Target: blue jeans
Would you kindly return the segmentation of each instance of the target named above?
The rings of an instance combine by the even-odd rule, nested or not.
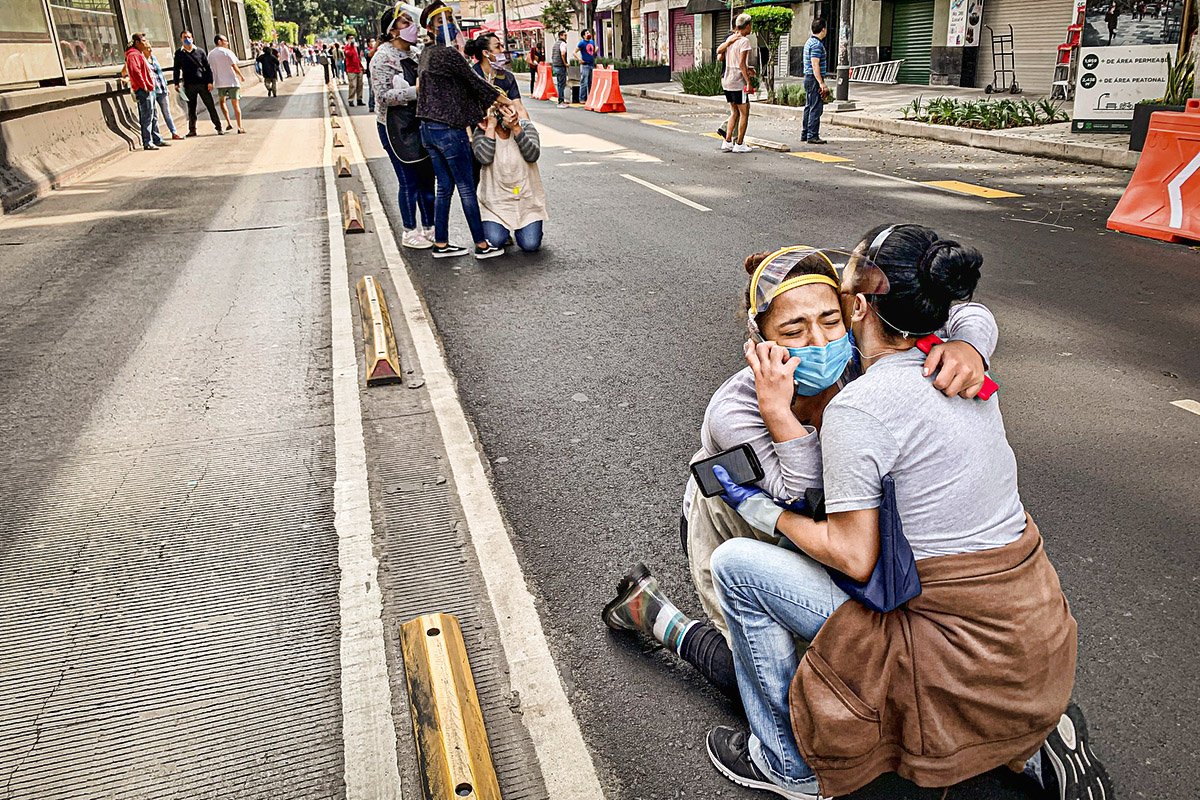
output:
[[[464,214],[474,242],[479,243],[485,240],[474,183],[473,168],[474,161],[465,129],[452,127],[439,122],[423,121],[421,125],[422,142],[429,153],[436,179],[435,211],[434,215],[435,241],[439,243],[448,243],[449,208],[452,194],[457,189]]]
[[[531,223],[517,230],[512,234],[516,244],[523,252],[534,252],[541,248],[543,233],[543,224],[540,220]],[[485,234],[488,241],[497,245],[502,245],[510,236],[509,230],[498,222],[484,221],[483,225]]]
[[[817,794],[819,788],[813,771],[802,759],[791,731],[788,691],[799,663],[794,636],[811,642],[827,619],[848,597],[831,580],[825,568],[802,552],[751,539],[737,537],[720,545],[712,555],[711,567],[720,603],[728,624],[739,688],[751,732],[749,747],[751,759],[774,783],[793,791]]]
[[[561,103],[570,103],[570,97],[567,90],[567,71],[565,67],[563,68],[553,68],[553,72],[556,84],[559,101]]]
[[[156,91],[155,99],[158,109],[162,111],[162,116],[165,121],[167,127],[172,135],[177,135],[177,131],[170,112],[170,102],[168,92],[158,93]]]
[[[403,225],[406,230],[413,230],[417,224],[416,213],[419,207],[422,227],[433,226],[435,197],[435,183],[433,171],[429,160],[414,164],[407,164],[400,161],[393,151],[384,124],[377,124],[377,129],[382,144],[390,159],[399,183],[398,200]]]
[[[824,104],[820,96],[820,85],[815,76],[809,75],[804,78],[804,86],[806,94],[806,100],[803,117],[802,139],[806,140],[814,138],[819,138],[820,122],[824,108]]]
[[[143,147],[162,144],[163,140],[159,132],[157,121],[157,110],[154,92],[143,90],[136,90],[135,95],[137,106]]]
[[[579,102],[585,102],[590,90],[592,76],[594,65],[582,64],[580,71],[581,77],[579,91]]]

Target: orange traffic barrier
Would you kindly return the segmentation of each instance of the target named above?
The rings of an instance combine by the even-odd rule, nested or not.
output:
[[[1155,112],[1152,116],[1143,152],[1132,179],[1107,224],[1109,229],[1170,242],[1200,241],[1200,99],[1190,99],[1184,112]]]
[[[620,89],[618,72],[615,68],[597,67],[593,72],[592,81],[584,107],[588,110],[600,113],[624,112],[626,108]]]
[[[552,74],[551,65],[547,63],[540,63],[537,67],[537,75],[533,93],[533,98],[539,100],[557,100],[558,94],[554,82]]]

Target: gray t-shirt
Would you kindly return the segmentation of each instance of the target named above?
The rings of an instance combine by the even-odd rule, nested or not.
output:
[[[862,377],[845,387],[826,407],[821,434],[827,512],[841,512],[875,508],[880,504],[882,475],[890,473],[895,481],[897,509],[916,559],[993,549],[1017,540],[1026,526],[1025,513],[1018,494],[1016,459],[1007,441],[997,395],[986,401],[945,397],[921,373],[926,354],[914,349],[879,359]]]
[[[812,426],[806,426],[807,436],[784,442],[775,442],[760,414],[752,369],[745,367],[726,381],[714,394],[706,410],[700,434],[701,448],[691,459],[691,464],[742,444],[750,444],[763,468],[764,477],[757,485],[777,500],[788,502],[802,498],[807,489],[822,487],[822,466],[821,443]],[[972,345],[988,363],[997,345],[998,331],[994,316],[979,302],[954,305],[946,325],[938,334],[944,339],[964,341]],[[694,479],[689,477],[683,504],[683,515],[687,517],[697,488]],[[854,380],[858,375],[852,364],[842,379],[843,383]]]

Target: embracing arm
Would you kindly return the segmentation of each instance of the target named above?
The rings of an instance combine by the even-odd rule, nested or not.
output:
[[[924,372],[926,378],[934,374],[934,386],[948,396],[958,395],[970,399],[974,398],[982,387],[988,363],[994,352],[998,337],[998,329],[994,316],[984,305],[976,303],[965,303],[953,307],[946,325],[936,333],[946,343],[934,347],[925,361]]]

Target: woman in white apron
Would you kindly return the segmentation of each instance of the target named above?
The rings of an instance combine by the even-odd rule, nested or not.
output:
[[[525,252],[535,252],[540,248],[543,234],[543,224],[547,219],[545,193],[537,164],[540,153],[540,139],[536,128],[523,109],[505,108],[488,115],[485,125],[475,131],[472,143],[474,157],[482,167],[477,192],[485,234],[488,241],[499,244],[513,242]]]

